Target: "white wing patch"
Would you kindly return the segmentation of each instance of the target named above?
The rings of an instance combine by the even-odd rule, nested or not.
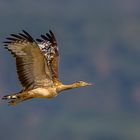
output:
[[[58,72],[59,58],[59,54],[57,42],[55,36],[51,30],[49,30],[49,33],[44,34],[46,35],[41,35],[41,39],[36,39],[37,42],[39,47],[44,55],[45,56],[47,65],[49,69],[52,74],[52,79],[58,79]]]
[[[55,50],[56,48],[55,47],[52,47],[52,43],[50,43],[48,40],[47,42],[38,43],[39,49],[40,48],[44,55],[44,54],[49,65],[51,61],[54,57],[55,56],[56,50]],[[58,48],[57,48],[58,49]],[[57,51],[58,51],[58,50]]]

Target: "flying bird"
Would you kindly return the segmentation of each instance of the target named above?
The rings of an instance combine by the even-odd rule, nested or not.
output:
[[[4,96],[2,99],[8,101],[9,105],[15,105],[20,102],[35,98],[53,98],[57,96],[61,91],[80,87],[92,85],[91,83],[80,81],[67,85],[63,84],[59,79],[58,69],[59,63],[59,54],[58,47],[55,35],[54,34],[51,30],[47,33],[45,35],[41,35],[41,38],[39,39],[34,40],[31,35],[24,30],[20,33],[16,34],[11,34],[4,43],[5,48],[9,50],[16,60],[16,65],[18,77],[20,81],[23,88],[20,92],[9,95]]]

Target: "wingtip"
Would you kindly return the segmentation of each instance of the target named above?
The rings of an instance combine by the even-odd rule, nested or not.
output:
[[[49,33],[53,34],[52,30],[50,29],[49,28]]]
[[[28,36],[30,36],[30,35],[26,30],[22,30],[22,32]]]
[[[23,33],[27,33],[28,32],[23,29],[22,31]]]
[[[34,39],[32,37],[27,31],[23,30],[22,31],[27,37],[29,41],[34,42]]]
[[[23,33],[29,37],[31,37],[29,33],[25,30],[22,30]]]
[[[50,35],[54,37],[54,34],[51,29],[49,31]]]

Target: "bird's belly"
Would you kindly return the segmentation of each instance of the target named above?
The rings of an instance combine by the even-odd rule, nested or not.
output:
[[[36,98],[52,98],[56,96],[57,96],[57,94],[55,90],[51,88],[45,89],[47,88],[35,88],[37,89],[32,89],[34,90],[30,91],[32,95]]]

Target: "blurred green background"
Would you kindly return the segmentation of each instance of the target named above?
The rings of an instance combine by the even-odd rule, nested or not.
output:
[[[27,30],[35,39],[50,29],[55,33],[58,41],[61,56],[60,69],[60,78],[65,83],[70,83],[79,80],[83,80],[96,83],[97,86],[81,88],[63,92],[58,97],[51,100],[45,99],[36,99],[22,103],[15,107],[10,107],[4,102],[0,101],[0,139],[3,140],[85,140],[140,140],[140,66],[139,62],[140,58],[140,0],[72,0],[68,1],[64,0],[59,1],[55,0],[0,0],[0,75],[0,96],[17,92],[22,88],[18,80],[16,72],[15,61],[8,51],[3,48],[2,42],[12,33],[18,33],[23,29]]]

